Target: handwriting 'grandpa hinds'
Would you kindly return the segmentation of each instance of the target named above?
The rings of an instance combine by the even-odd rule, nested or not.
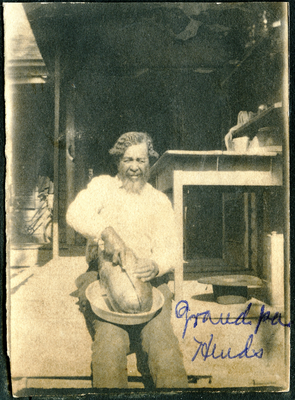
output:
[[[252,307],[252,303],[250,302],[245,310],[235,319],[230,316],[229,312],[226,317],[221,313],[218,319],[212,318],[210,311],[210,309],[200,313],[188,315],[190,310],[188,302],[184,300],[180,300],[177,304],[175,308],[175,313],[177,318],[181,318],[185,317],[185,323],[183,331],[182,338],[184,338],[186,333],[187,328],[189,320],[194,320],[194,329],[198,324],[198,320],[203,323],[205,323],[208,321],[213,325],[247,325],[252,325],[252,320],[247,318]],[[272,326],[279,324],[284,327],[291,327],[291,322],[287,323],[283,323],[281,319],[281,313],[277,312],[271,318],[270,311],[264,312],[266,306],[262,305],[255,329],[253,334],[257,334],[259,328],[262,322],[270,321]]]

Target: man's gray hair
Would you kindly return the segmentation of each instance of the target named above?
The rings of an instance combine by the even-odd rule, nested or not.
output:
[[[148,156],[151,157],[158,158],[159,156],[157,152],[153,149],[153,143],[151,138],[147,133],[141,132],[128,132],[121,135],[115,144],[112,149],[108,150],[110,154],[116,157],[120,157],[123,156],[128,147],[139,144],[144,143],[148,144],[147,145],[148,151]]]

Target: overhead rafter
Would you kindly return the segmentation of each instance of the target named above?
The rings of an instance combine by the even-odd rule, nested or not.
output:
[[[257,6],[249,7],[243,3],[121,3],[45,3],[41,4],[27,3],[24,6],[43,57],[50,71],[53,71],[54,44],[58,39],[63,47],[61,64],[62,72],[68,73],[67,69],[80,70],[86,62],[100,58],[100,62],[97,67],[103,72],[108,71],[112,74],[112,69],[129,68],[139,69],[146,68],[193,68],[200,73],[207,72],[211,69],[219,69],[242,58],[247,38],[246,31],[253,15],[257,13]]]

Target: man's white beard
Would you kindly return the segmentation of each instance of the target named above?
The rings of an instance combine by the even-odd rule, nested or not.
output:
[[[140,194],[142,190],[147,182],[149,178],[149,169],[146,170],[144,174],[140,176],[138,180],[134,181],[131,180],[128,176],[129,175],[122,174],[119,168],[118,175],[122,182],[124,189],[129,193],[131,193]]]
[[[126,177],[122,179],[123,186],[125,190],[129,193],[133,193],[140,194],[146,182],[144,179],[140,178],[140,180],[134,182],[127,177]]]

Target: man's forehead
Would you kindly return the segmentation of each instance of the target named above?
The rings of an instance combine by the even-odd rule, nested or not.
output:
[[[148,157],[148,151],[147,144],[144,142],[136,145],[132,145],[127,148],[124,154],[124,157],[140,158],[144,157]]]

